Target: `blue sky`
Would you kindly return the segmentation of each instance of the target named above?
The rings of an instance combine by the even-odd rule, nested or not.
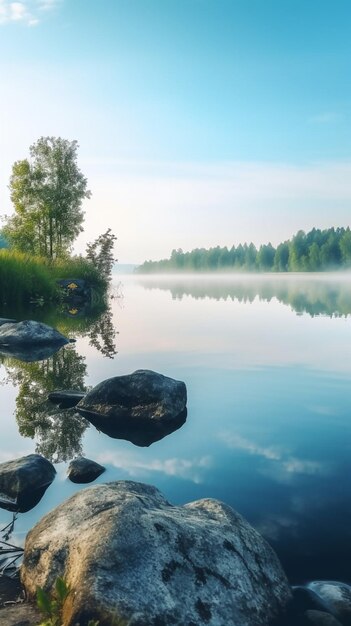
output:
[[[13,160],[27,157],[29,145],[43,134],[79,140],[79,162],[94,195],[86,204],[86,229],[76,248],[83,251],[86,242],[111,226],[118,237],[117,257],[124,263],[168,256],[174,246],[189,249],[197,246],[230,245],[249,240],[275,243],[292,235],[297,229],[350,224],[351,220],[351,43],[351,3],[347,0],[111,0],[31,0],[20,2],[0,1],[0,61],[1,83],[0,116],[0,198],[2,214],[12,211],[7,186]]]

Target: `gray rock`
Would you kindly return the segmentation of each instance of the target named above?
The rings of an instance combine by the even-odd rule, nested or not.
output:
[[[39,611],[33,606],[26,603],[9,606],[0,609],[0,626],[36,626],[43,623],[43,619],[40,615]]]
[[[8,346],[0,345],[0,355],[26,362],[31,362],[45,360],[51,357],[55,353],[63,347],[59,344],[37,345],[28,344],[16,345],[12,344]]]
[[[9,318],[0,318],[0,326],[7,323],[16,323],[17,321],[17,320]]]
[[[65,337],[58,331],[43,323],[30,320],[26,320],[16,323],[6,323],[0,326],[0,350],[2,345],[9,347],[15,347],[27,345],[45,345],[50,344],[63,345],[69,343],[69,339]]]
[[[308,586],[308,588],[313,590],[322,601],[327,610],[345,626],[351,624],[351,587],[344,583],[333,581],[313,581]]]
[[[67,473],[70,480],[75,483],[89,483],[93,481],[103,473],[107,469],[94,461],[83,457],[74,459],[70,462]]]
[[[176,418],[185,410],[187,399],[186,387],[184,383],[149,370],[138,370],[131,374],[108,379],[102,382],[92,389],[81,401],[77,406],[79,410],[106,418],[106,420],[144,420],[156,422],[169,422]]]
[[[293,604],[295,612],[301,614],[309,610],[322,611],[326,611],[325,606],[320,597],[311,589],[301,586],[297,586],[293,588]]]
[[[87,393],[77,406],[77,410],[100,431],[113,438],[126,439],[139,446],[148,446],[175,431],[185,423],[187,415],[186,405],[187,399],[186,387],[184,383],[149,370],[138,370],[132,374],[112,378],[102,382]]]
[[[308,625],[315,626],[342,626],[340,622],[332,615],[328,613],[316,610],[307,610],[304,616]]]
[[[11,577],[6,575],[0,575],[0,608],[2,608],[7,602],[12,603],[23,601],[24,597],[24,590],[19,580],[18,576]],[[2,567],[6,559],[6,554],[0,560]]]
[[[52,392],[48,395],[48,399],[54,404],[57,404],[61,409],[71,408],[77,405],[80,400],[85,396],[86,392],[78,390],[59,390]]]
[[[183,426],[187,417],[187,410],[185,409],[180,415],[173,419],[165,422],[161,421],[149,420],[135,418],[131,419],[124,418],[114,419],[102,417],[92,413],[84,411],[78,408],[79,413],[93,425],[99,432],[103,432],[110,437],[114,438],[127,440],[138,446],[145,447],[149,446],[174,432]]]
[[[29,510],[37,504],[55,477],[56,471],[53,465],[46,459],[40,455],[36,454],[33,454],[0,464],[0,507],[12,511],[17,511],[24,512]]]
[[[99,626],[108,626],[121,619],[130,626],[264,626],[283,611],[292,598],[289,584],[273,550],[257,532],[239,515],[226,505],[215,500],[205,499],[182,506],[171,506],[155,487],[129,481],[92,486],[77,493],[42,519],[27,535],[21,578],[29,597],[33,598],[38,585],[51,592],[57,576],[63,576],[72,590],[65,605],[63,626],[86,625],[89,619],[99,620]]]

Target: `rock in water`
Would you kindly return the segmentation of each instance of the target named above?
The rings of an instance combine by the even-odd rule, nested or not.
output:
[[[70,480],[75,483],[89,483],[93,481],[98,477],[107,469],[94,461],[83,457],[74,459],[70,462],[67,473]]]
[[[29,344],[12,344],[8,346],[0,345],[0,354],[1,356],[14,358],[26,362],[31,362],[45,360],[51,357],[55,353],[63,347],[58,344],[39,344],[35,345]]]
[[[290,587],[274,551],[245,520],[228,506],[216,500],[204,499],[182,506],[171,506],[155,487],[129,481],[117,482],[93,486],[79,492],[43,518],[27,535],[21,578],[30,597],[34,598],[38,585],[51,592],[58,576],[63,576],[72,591],[65,604],[63,626],[86,625],[90,619],[99,620],[99,626],[109,626],[119,619],[131,626],[205,626],[265,626],[275,617],[281,614],[291,599]]]
[[[324,605],[326,610],[330,612],[337,619],[343,624],[351,625],[351,587],[344,583],[333,581],[313,581],[308,586],[308,588],[315,592]]]
[[[316,610],[308,610],[305,614],[305,619],[307,622],[308,626],[342,626],[340,622],[332,615],[328,613]]]
[[[56,471],[53,465],[46,459],[38,454],[33,454],[0,464],[0,507],[8,510],[24,512],[29,510],[37,504],[55,477]]]
[[[171,421],[160,421],[140,419],[135,418],[131,419],[122,418],[116,419],[106,419],[103,415],[102,417],[92,413],[79,410],[79,413],[93,425],[99,432],[103,432],[110,437],[114,438],[127,440],[138,446],[147,447],[176,431],[184,425],[187,417],[187,408],[182,413]]]
[[[184,383],[149,370],[138,370],[131,374],[108,379],[102,382],[92,389],[79,403],[77,407],[80,411],[95,414],[108,420],[144,420],[156,422],[169,422],[177,417],[185,410],[187,399],[186,387]]]
[[[0,325],[0,348],[2,344],[8,347],[17,347],[23,345],[44,345],[50,344],[63,345],[69,343],[69,340],[58,331],[43,323],[30,320],[27,320],[16,323],[7,323]]]
[[[10,318],[0,318],[0,326],[7,323],[16,323],[17,321],[17,320]]]
[[[62,409],[71,408],[77,405],[80,400],[85,396],[86,392],[78,390],[57,390],[48,394],[49,401],[53,403],[58,405]]]

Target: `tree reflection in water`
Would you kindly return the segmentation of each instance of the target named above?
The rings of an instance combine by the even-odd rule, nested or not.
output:
[[[8,380],[18,387],[15,415],[21,435],[37,440],[36,452],[43,455],[52,462],[66,461],[82,453],[82,436],[88,425],[86,421],[70,410],[60,411],[47,400],[48,394],[57,389],[73,388],[79,390],[86,391],[84,382],[86,371],[85,357],[79,355],[73,346],[71,345],[58,351],[47,360],[29,363],[7,358],[3,361],[7,371]]]
[[[49,393],[59,389],[73,389],[86,392],[85,378],[87,373],[87,367],[85,357],[78,354],[74,345],[69,344],[45,360],[29,362],[0,354],[0,361],[5,367],[6,375],[3,383],[10,382],[18,388],[15,415],[20,434],[36,440],[36,452],[55,463],[69,460],[82,454],[82,436],[90,424],[73,409],[61,410],[47,400]],[[70,317],[66,315],[55,319],[52,310],[46,316],[41,312],[41,320],[57,328],[63,333],[89,337],[89,343],[101,352],[103,356],[112,358],[116,353],[115,337],[117,333],[113,325],[111,308],[107,308],[101,314],[88,317],[86,310],[83,316]]]
[[[94,347],[101,352],[104,357],[113,358],[116,353],[117,355],[115,340],[117,332],[114,327],[112,317],[111,309],[109,308],[103,312],[91,327],[88,333],[90,345]]]

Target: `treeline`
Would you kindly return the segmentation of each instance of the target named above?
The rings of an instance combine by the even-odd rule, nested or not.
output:
[[[271,243],[262,245],[258,248],[252,243],[239,244],[230,248],[217,246],[209,249],[198,248],[186,253],[181,249],[173,250],[170,258],[157,261],[146,261],[138,268],[138,272],[144,273],[194,271],[208,272],[217,271],[233,271],[296,272],[305,271],[309,272],[330,270],[342,267],[351,267],[351,233],[350,228],[333,228],[323,230],[313,229],[307,233],[301,230],[291,239],[279,244],[275,249]]]

